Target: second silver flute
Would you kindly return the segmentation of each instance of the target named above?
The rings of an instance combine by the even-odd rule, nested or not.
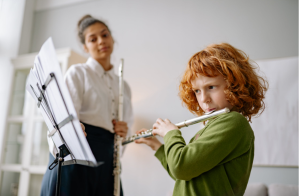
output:
[[[183,127],[187,127],[190,125],[192,125],[198,123],[214,118],[219,115],[226,113],[228,113],[231,111],[227,108],[224,108],[224,109],[216,111],[212,111],[201,116],[188,120],[175,124],[179,129]],[[145,138],[153,136],[152,131],[152,129],[151,129],[149,130],[148,130],[139,134],[136,134],[128,138],[126,138],[126,140],[122,142],[122,145],[125,145],[134,141],[135,140],[142,138]]]
[[[116,134],[115,133],[114,152],[114,157],[113,164],[114,168],[113,172],[114,178],[114,196],[120,196],[120,181],[121,165],[120,161],[122,142],[123,138]],[[124,61],[125,60],[121,59],[121,63],[119,67],[119,98],[118,117],[118,121],[123,121],[123,100],[124,90],[123,71],[123,67]]]

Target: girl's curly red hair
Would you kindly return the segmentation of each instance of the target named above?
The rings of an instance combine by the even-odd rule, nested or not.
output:
[[[265,108],[265,104],[263,100],[265,97],[265,93],[268,88],[268,84],[266,80],[258,75],[256,72],[257,67],[253,65],[255,63],[250,63],[249,57],[242,51],[233,47],[227,43],[223,43],[219,44],[214,44],[210,45],[203,50],[193,55],[190,59],[187,67],[180,83],[179,89],[180,89],[179,95],[184,105],[193,113],[197,115],[203,115],[204,112],[199,105],[196,97],[192,89],[191,81],[197,78],[197,74],[203,75],[209,77],[214,77],[221,73],[228,85],[224,91],[228,102],[234,106],[235,110],[243,115],[251,122],[251,117],[259,113],[259,114],[263,112]]]

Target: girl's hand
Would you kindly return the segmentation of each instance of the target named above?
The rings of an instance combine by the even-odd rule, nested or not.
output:
[[[161,120],[163,119],[158,118],[156,122],[153,125],[153,129],[152,133],[155,135],[156,134],[162,136],[160,137],[164,137],[169,131],[174,130],[179,128],[173,124],[169,119]]]
[[[85,131],[85,127],[81,122],[80,124],[82,129],[86,138],[87,134]]]
[[[157,151],[160,147],[162,144],[154,135],[153,137],[143,138],[141,138],[137,140],[135,140],[135,143],[139,144],[143,143],[149,146],[155,151]],[[138,131],[135,133],[138,134],[147,130],[148,129],[142,129]]]
[[[119,121],[113,120],[112,122],[114,126],[114,129],[115,133],[121,137],[123,137],[125,140],[128,130],[127,123],[123,121]]]

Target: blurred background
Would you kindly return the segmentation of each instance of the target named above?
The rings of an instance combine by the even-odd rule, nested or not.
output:
[[[126,0],[0,0],[0,158],[0,196],[32,196],[39,195],[41,181],[48,162],[48,145],[46,139],[46,127],[32,99],[25,91],[25,82],[35,56],[47,38],[52,37],[63,73],[71,64],[85,62],[87,57],[77,37],[77,22],[83,15],[88,14],[106,22],[112,32],[115,43],[112,59],[116,73],[121,58],[124,58],[124,78],[131,86],[135,122],[131,130],[132,134],[141,128],[150,128],[157,118],[167,118],[175,123],[195,117],[182,105],[178,95],[178,85],[190,57],[210,44],[214,43],[227,42],[248,54],[250,58],[267,66],[270,61],[281,67],[289,69],[285,62],[292,58],[295,87],[293,97],[294,115],[296,119],[290,137],[296,139],[279,142],[279,148],[293,143],[288,151],[294,153],[287,155],[297,157],[291,162],[278,161],[274,156],[267,160],[257,160],[252,170],[249,183],[298,185],[298,78],[299,4],[297,0],[254,0],[250,1],[232,0],[223,1],[219,0],[206,1],[200,0],[154,0],[148,1]],[[126,196],[171,196],[174,182],[154,156],[154,152],[149,147],[132,143],[127,145],[122,161],[122,179],[123,189]],[[203,125],[195,125],[182,130],[186,143]],[[264,157],[277,152],[265,150],[270,145],[264,137],[259,138],[259,133],[255,138],[265,143],[255,150],[262,152]],[[263,69],[265,75],[275,75],[269,69]],[[285,95],[278,103],[290,102]],[[264,123],[269,125],[278,123],[274,120]],[[267,105],[277,109],[277,103]],[[277,154],[285,154],[284,150]],[[283,123],[290,123],[283,119]],[[277,137],[275,143],[281,138]],[[256,126],[256,132],[260,128]]]

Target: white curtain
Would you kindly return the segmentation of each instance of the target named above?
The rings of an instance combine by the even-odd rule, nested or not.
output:
[[[299,74],[298,69],[298,57],[290,57],[292,58],[287,58],[266,60],[256,61],[260,68],[260,74],[264,74],[269,83],[269,90],[267,91],[265,100],[266,106],[265,111],[257,118],[253,118],[251,125],[255,134],[255,150],[254,165],[289,166],[298,166],[298,137],[298,122],[299,118],[298,113]]]

